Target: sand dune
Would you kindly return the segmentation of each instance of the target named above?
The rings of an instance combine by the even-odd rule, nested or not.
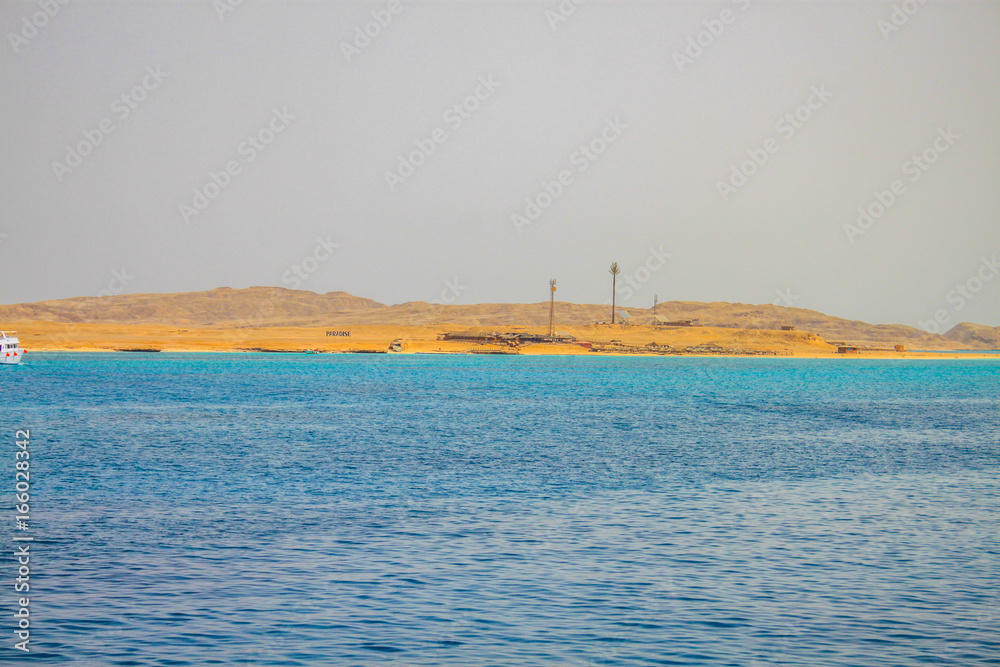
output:
[[[960,344],[964,349],[1000,349],[1000,327],[993,327],[963,322],[946,332],[945,337]]]

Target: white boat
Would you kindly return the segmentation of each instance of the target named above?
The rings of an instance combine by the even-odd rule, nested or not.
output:
[[[23,358],[25,351],[19,345],[19,341],[15,334],[18,332],[10,331],[8,332],[0,331],[0,364],[7,365],[12,365],[19,364]]]

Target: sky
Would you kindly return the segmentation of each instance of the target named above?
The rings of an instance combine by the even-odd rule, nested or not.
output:
[[[573,2],[453,2],[386,0],[371,2],[185,1],[103,2],[40,0],[0,4],[0,304],[70,297],[269,285],[322,292],[342,290],[389,304],[416,301],[460,303],[545,301],[554,277],[559,301],[605,304],[611,297],[610,262],[620,265],[618,304],[649,308],[654,299],[792,305],[842,317],[943,331],[963,320],[1000,327],[1000,112],[1000,2]]]

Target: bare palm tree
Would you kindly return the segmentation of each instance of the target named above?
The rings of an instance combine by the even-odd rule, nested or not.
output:
[[[614,324],[615,322],[615,302],[616,292],[615,294],[616,280],[617,276],[620,272],[617,262],[612,262],[609,271],[613,277],[612,302],[612,314],[611,323]]]

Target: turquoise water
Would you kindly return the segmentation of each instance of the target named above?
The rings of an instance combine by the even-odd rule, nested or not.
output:
[[[8,461],[13,461],[15,427],[32,429],[32,656],[14,652],[10,619],[0,659],[66,665],[978,665],[1000,662],[1000,360],[914,361],[360,355],[34,353],[21,367],[0,369]],[[5,584],[3,618],[13,619],[13,586]],[[2,567],[13,580],[11,557]]]

